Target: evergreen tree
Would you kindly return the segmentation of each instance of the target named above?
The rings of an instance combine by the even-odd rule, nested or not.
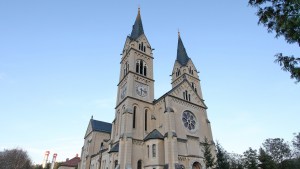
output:
[[[208,140],[205,136],[204,143],[202,143],[203,147],[204,161],[207,169],[213,167],[215,164],[215,159],[212,154],[211,151],[211,146],[212,144],[208,142]]]
[[[260,164],[258,166],[262,169],[277,169],[277,166],[275,162],[273,161],[271,156],[266,153],[264,149],[260,148],[259,151],[258,160],[259,158]]]
[[[219,143],[218,142],[216,146],[217,152],[217,156],[216,154],[217,158],[216,165],[216,169],[230,169],[229,159],[228,156],[227,152],[223,149]]]
[[[243,153],[244,159],[244,168],[251,169],[258,169],[258,161],[257,150],[254,150],[250,147],[248,150]]]

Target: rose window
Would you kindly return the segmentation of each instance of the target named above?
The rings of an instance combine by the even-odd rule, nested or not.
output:
[[[196,127],[196,119],[192,112],[188,111],[184,111],[186,112],[183,112],[182,119],[183,123],[186,128],[190,130],[194,130]]]

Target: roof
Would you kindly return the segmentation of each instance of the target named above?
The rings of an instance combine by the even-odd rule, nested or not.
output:
[[[178,41],[177,56],[177,60],[182,66],[186,66],[187,63],[190,59],[187,54],[184,46],[179,33],[178,34]]]
[[[114,152],[119,152],[119,143],[117,143],[117,144],[113,146],[109,152],[109,153]]]
[[[140,35],[144,34],[144,32],[141,18],[140,11],[140,7],[138,10],[138,13],[134,24],[132,30],[130,37],[130,38],[135,39],[137,39]]]
[[[77,167],[79,162],[80,162],[80,157],[75,157],[61,164],[61,166],[76,167]]]
[[[112,125],[113,124],[105,122],[92,119],[91,118],[92,131],[98,131],[102,132],[111,133]]]
[[[152,139],[164,139],[163,135],[156,129],[155,129],[147,135],[144,139],[144,141],[146,141]]]

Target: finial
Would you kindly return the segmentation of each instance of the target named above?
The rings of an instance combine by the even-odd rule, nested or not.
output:
[[[180,38],[180,32],[178,27],[178,38]]]
[[[140,3],[138,6],[138,11],[140,14]]]
[[[93,119],[93,115],[92,114],[91,119]]]

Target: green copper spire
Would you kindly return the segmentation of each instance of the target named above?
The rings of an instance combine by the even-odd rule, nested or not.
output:
[[[189,58],[187,54],[184,46],[180,36],[180,32],[178,32],[178,41],[177,56],[177,60],[182,66],[186,66],[186,65],[190,58]]]
[[[144,30],[143,29],[141,17],[140,12],[140,8],[138,8],[138,13],[134,24],[132,30],[130,37],[133,39],[137,39],[140,35],[144,34]]]

